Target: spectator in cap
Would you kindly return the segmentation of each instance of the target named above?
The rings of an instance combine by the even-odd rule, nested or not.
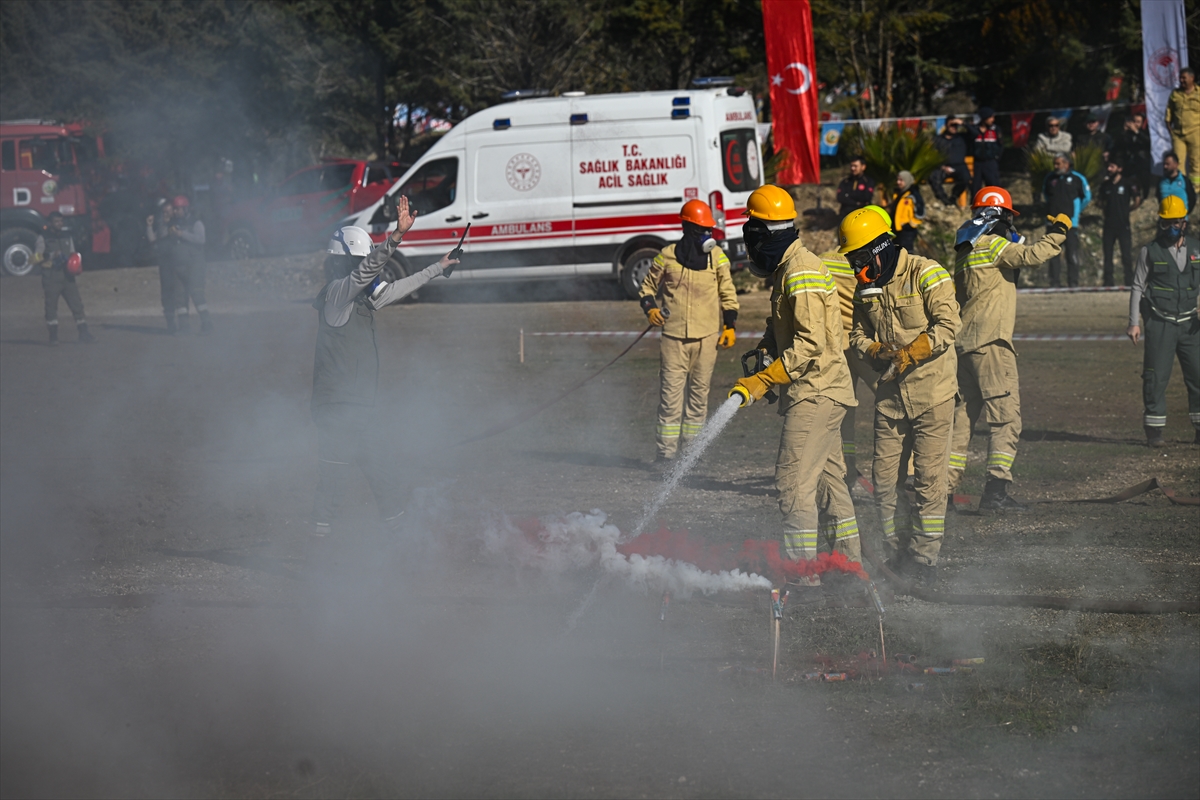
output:
[[[957,199],[970,185],[971,180],[966,161],[971,143],[966,134],[962,120],[958,115],[949,116],[941,133],[934,140],[934,144],[943,157],[944,164],[931,175],[929,181],[932,192],[943,205],[952,205]],[[952,182],[950,192],[946,191],[945,185],[948,181]]]
[[[973,193],[977,193],[983,186],[1004,186],[1000,178],[999,161],[1004,149],[1003,139],[995,121],[995,111],[989,107],[981,107],[977,114],[980,124],[968,127],[968,135],[971,140],[974,159]]]
[[[1113,148],[1113,139],[1101,129],[1101,119],[1096,113],[1092,112],[1087,116],[1086,127],[1086,132],[1075,141],[1076,148],[1089,147],[1098,147],[1107,159]]]
[[[1071,135],[1062,129],[1061,119],[1051,116],[1046,121],[1046,132],[1039,134],[1034,148],[1055,156],[1062,155],[1070,157],[1073,151],[1073,144]]]

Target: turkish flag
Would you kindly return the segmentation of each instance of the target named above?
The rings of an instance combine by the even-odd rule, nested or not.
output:
[[[1020,112],[1012,114],[1012,139],[1014,148],[1021,148],[1025,146],[1030,138],[1032,123],[1034,116],[1034,112]]]
[[[819,182],[819,158],[820,130],[818,110],[815,53],[809,0],[762,0],[762,6],[772,109],[775,150],[785,149],[789,155],[775,182],[784,185]]]

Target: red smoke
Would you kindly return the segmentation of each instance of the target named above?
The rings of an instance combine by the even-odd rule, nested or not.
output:
[[[794,561],[781,556],[779,541],[745,540],[738,551],[729,545],[713,545],[691,539],[686,531],[672,532],[661,526],[657,532],[644,534],[627,543],[618,546],[617,551],[624,555],[658,556],[692,564],[705,571],[718,572],[737,568],[762,575],[778,585],[790,578],[817,576],[830,571],[848,573],[867,581],[869,577],[860,564],[839,553],[820,553],[815,559]]]

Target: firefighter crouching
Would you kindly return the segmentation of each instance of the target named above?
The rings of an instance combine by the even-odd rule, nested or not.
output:
[[[840,427],[847,409],[857,404],[844,352],[846,346],[835,281],[822,261],[804,247],[795,228],[795,206],[789,194],[779,187],[768,185],[755,190],[748,201],[748,220],[743,231],[755,276],[772,279],[771,315],[759,347],[773,359],[765,369],[738,381],[729,396],[740,395],[744,406],[763,397],[773,386],[783,387],[778,411],[784,418],[775,475],[783,521],[783,546],[788,559],[813,559],[817,555],[819,531],[818,491],[830,495],[824,511],[833,518],[833,549],[854,561],[860,561],[859,531],[853,505],[845,480]],[[800,581],[796,592],[800,601],[819,599],[821,579],[816,577]]]
[[[79,341],[89,343],[95,342],[95,338],[89,332],[82,301],[75,278],[82,272],[81,257],[76,250],[71,233],[65,228],[63,215],[56,211],[49,214],[49,222],[35,242],[34,258],[41,266],[41,278],[44,297],[44,309],[50,345],[58,345],[58,307],[60,297],[64,299],[75,320]]]
[[[322,536],[329,532],[353,464],[357,464],[366,476],[386,524],[394,528],[403,511],[394,485],[396,469],[375,434],[372,412],[376,399],[379,365],[373,311],[396,302],[438,276],[449,276],[458,261],[449,254],[420,272],[389,284],[379,275],[417,215],[410,212],[407,197],[401,196],[397,203],[397,229],[372,251],[370,236],[360,228],[341,228],[330,241],[325,266],[327,283],[312,305],[320,313],[314,360],[311,412],[318,431],[318,484],[314,500],[315,535]]]
[[[700,200],[690,200],[681,209],[683,236],[678,243],[664,247],[654,259],[640,289],[641,306],[651,324],[663,328],[660,348],[661,370],[660,398],[656,433],[658,462],[668,462],[676,457],[679,448],[699,434],[707,418],[709,389],[718,348],[731,348],[736,341],[735,326],[739,306],[730,273],[730,261],[711,235],[715,222],[710,207]]]
[[[941,265],[895,246],[888,219],[869,206],[846,217],[839,229],[839,251],[845,254],[859,281],[850,345],[883,373],[876,393],[874,424],[875,441],[872,472],[886,549],[891,551],[892,570],[925,586],[936,583],[936,566],[945,528],[947,459],[957,384],[953,345],[961,324],[951,276]],[[911,457],[917,508],[910,510],[904,486],[907,475],[903,463]]]
[[[1001,187],[983,186],[973,199],[974,216],[957,230],[954,276],[963,327],[957,336],[959,402],[956,406],[951,450],[948,491],[954,492],[965,470],[970,437],[981,414],[989,426],[987,480],[980,503],[980,510],[1019,511],[1024,508],[1008,494],[1021,428],[1020,395],[1015,349],[1013,343],[1019,269],[1041,265],[1060,253],[1073,221],[1063,213],[1052,219],[1049,231],[1033,245],[1026,245],[1013,226],[1015,212],[1009,193]]]
[[[1128,334],[1135,344],[1144,333],[1145,339],[1143,378],[1144,428],[1149,446],[1164,446],[1163,433],[1166,423],[1166,390],[1174,360],[1178,356],[1188,397],[1190,421],[1196,430],[1194,442],[1200,445],[1200,241],[1187,234],[1187,207],[1179,197],[1169,196],[1161,200],[1157,236],[1150,244],[1142,248],[1137,263],[1131,292]]]

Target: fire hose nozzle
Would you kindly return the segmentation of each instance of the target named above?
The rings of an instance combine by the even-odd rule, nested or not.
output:
[[[740,407],[744,408],[753,404],[754,400],[753,396],[749,392],[749,391],[740,386],[734,386],[729,393],[727,397],[731,398],[737,396],[741,398]]]

